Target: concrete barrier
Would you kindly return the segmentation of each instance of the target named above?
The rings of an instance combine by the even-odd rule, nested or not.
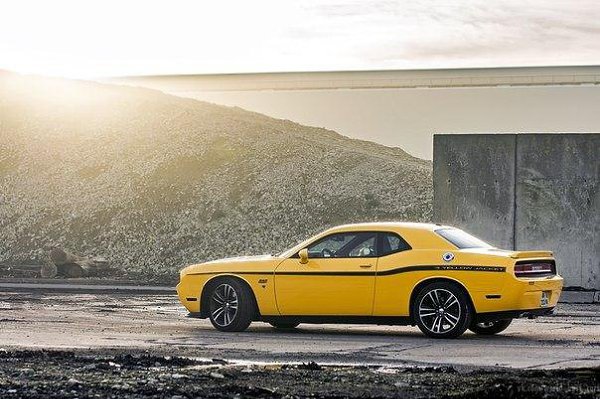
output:
[[[472,134],[466,135],[434,135],[434,217],[436,221],[461,227],[499,247],[517,249],[549,249],[555,253],[560,274],[565,277],[565,285],[600,290],[600,134]]]
[[[514,208],[515,171],[514,167],[515,137],[510,135],[486,135],[434,135],[434,217],[436,222],[441,222],[467,228],[472,234],[485,238],[495,245],[502,248],[514,248]]]

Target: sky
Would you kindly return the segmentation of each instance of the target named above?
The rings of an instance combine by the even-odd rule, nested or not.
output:
[[[385,1],[279,0],[275,1],[175,0],[162,1],[142,0],[55,0],[51,1],[15,0],[0,0],[0,68],[25,73],[82,78],[133,75],[389,69],[563,65],[600,65],[600,4],[598,0],[437,1],[431,0]]]

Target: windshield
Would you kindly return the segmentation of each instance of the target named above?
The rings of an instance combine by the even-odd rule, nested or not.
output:
[[[442,229],[435,230],[436,233],[460,249],[475,248],[493,248],[493,246],[459,229],[451,228],[444,228]]]
[[[292,255],[296,252],[303,247],[304,247],[309,244],[313,239],[314,241],[314,237],[310,238],[302,241],[280,253],[275,254],[274,256],[279,257],[287,257]]]

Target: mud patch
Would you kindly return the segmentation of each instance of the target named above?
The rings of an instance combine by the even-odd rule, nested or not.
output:
[[[579,343],[580,342],[576,340],[564,339],[539,339],[541,340],[537,340],[537,342],[543,345],[562,345],[560,346],[569,345],[575,345]]]
[[[600,369],[584,369],[535,371],[506,369],[458,371],[451,367],[413,367],[339,366],[323,365],[312,362],[298,365],[282,364],[231,363],[221,359],[205,360],[135,353],[108,355],[94,352],[78,353],[66,351],[5,351],[0,351],[0,398],[36,398],[59,397],[72,398],[103,397],[136,398],[193,398],[197,397],[226,398],[238,397],[277,398],[373,397],[386,398],[400,397],[411,398],[437,397],[442,398],[597,398],[600,393],[599,381]]]

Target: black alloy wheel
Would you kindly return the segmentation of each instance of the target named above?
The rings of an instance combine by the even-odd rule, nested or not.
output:
[[[225,278],[212,285],[209,295],[209,318],[213,326],[220,331],[233,332],[245,331],[251,323],[255,312],[252,294],[247,287],[237,280],[232,278]]]
[[[449,282],[434,282],[422,288],[417,295],[412,305],[412,314],[415,321],[420,330],[426,335],[433,338],[455,338],[463,334],[471,323],[473,315],[468,298],[462,289],[457,284]]]

